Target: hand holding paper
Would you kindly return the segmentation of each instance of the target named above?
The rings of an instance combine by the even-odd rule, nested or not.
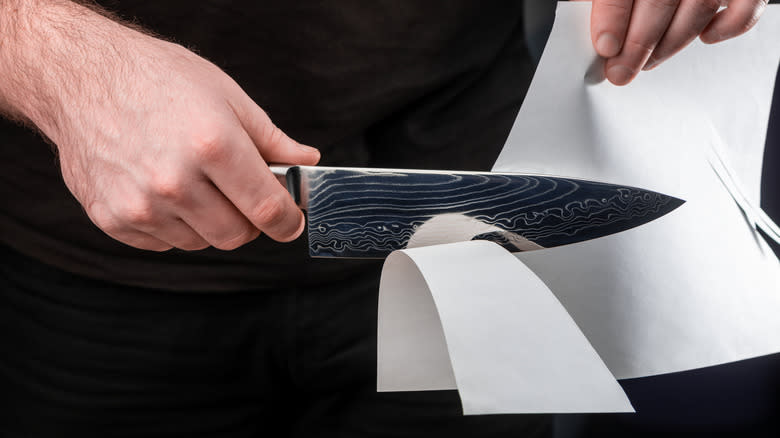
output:
[[[591,36],[594,47],[600,56],[608,59],[605,66],[606,77],[615,85],[624,85],[632,81],[641,70],[651,70],[687,46],[698,36],[706,43],[717,43],[745,33],[758,21],[767,4],[767,0],[671,0],[661,1],[639,0],[593,0],[591,19]],[[721,6],[727,7],[719,12]]]
[[[759,213],[746,215],[737,199],[744,198],[759,206],[761,165],[774,79],[780,53],[780,8],[769,7],[760,22],[748,34],[711,47],[696,41],[661,68],[643,74],[627,87],[583,83],[583,75],[596,57],[589,36],[589,3],[560,3],[554,29],[510,136],[493,170],[557,173],[611,182],[629,183],[686,199],[686,204],[670,215],[631,231],[567,247],[519,255],[558,297],[617,378],[630,378],[702,367],[780,351],[780,323],[776,316],[780,308],[780,264],[754,229]],[[732,179],[739,188],[739,198],[722,181]],[[718,162],[729,172],[712,171]],[[719,162],[710,159],[718,150]]]
[[[686,204],[665,217],[628,231],[572,245],[517,254],[520,265],[494,245],[481,242],[463,242],[442,247],[408,249],[387,259],[380,294],[378,387],[384,390],[459,388],[465,413],[610,411],[629,410],[601,361],[616,378],[631,378],[692,369],[780,351],[780,264],[754,229],[766,223],[758,209],[761,160],[772,89],[780,51],[780,7],[771,9],[748,35],[713,47],[693,42],[690,48],[663,68],[644,75],[624,89],[585,80],[584,75],[598,58],[588,37],[589,4],[560,3],[553,31],[530,89],[493,171],[561,174],[646,187],[686,199]]]

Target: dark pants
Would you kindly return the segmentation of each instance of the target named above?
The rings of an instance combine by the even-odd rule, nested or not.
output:
[[[96,436],[101,437],[198,437],[313,436],[482,437],[532,437],[550,435],[549,417],[528,415],[463,417],[457,392],[376,393],[376,310],[379,273],[375,271],[318,288],[212,294],[174,293],[126,287],[74,276],[0,248],[4,259],[0,267],[0,436],[16,437]]]

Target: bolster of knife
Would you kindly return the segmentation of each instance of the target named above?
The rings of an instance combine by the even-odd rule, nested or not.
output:
[[[305,209],[305,204],[301,198],[300,181],[301,181],[300,174],[300,168],[297,166],[271,165],[270,168],[272,172],[280,183],[286,188],[298,206]]]

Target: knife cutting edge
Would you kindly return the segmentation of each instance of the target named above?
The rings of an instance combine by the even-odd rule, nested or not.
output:
[[[514,252],[554,247],[596,238],[627,230],[654,220],[672,211],[685,202],[678,198],[639,188],[564,177],[517,173],[508,173],[304,166],[271,166],[272,170],[307,215],[309,247],[311,257],[383,258],[395,250],[406,248],[418,229],[444,215],[457,215],[486,225],[488,231],[475,235],[472,239],[491,240]]]

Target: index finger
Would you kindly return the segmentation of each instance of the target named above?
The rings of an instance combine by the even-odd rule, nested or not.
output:
[[[665,33],[679,5],[680,0],[636,0],[631,15],[630,24],[620,54],[609,59],[606,63],[606,76],[613,84],[624,85],[630,82],[647,62],[651,54]]]
[[[303,214],[287,191],[274,176],[247,133],[240,128],[229,146],[212,146],[215,150],[202,161],[202,169],[205,174],[214,184],[238,209],[256,227],[273,239],[282,242],[292,241],[300,235],[305,225]]]
[[[591,36],[594,47],[599,55],[603,57],[608,58],[615,56],[621,51],[626,35],[630,19],[633,6],[633,0],[593,0],[592,4],[591,19]]]

